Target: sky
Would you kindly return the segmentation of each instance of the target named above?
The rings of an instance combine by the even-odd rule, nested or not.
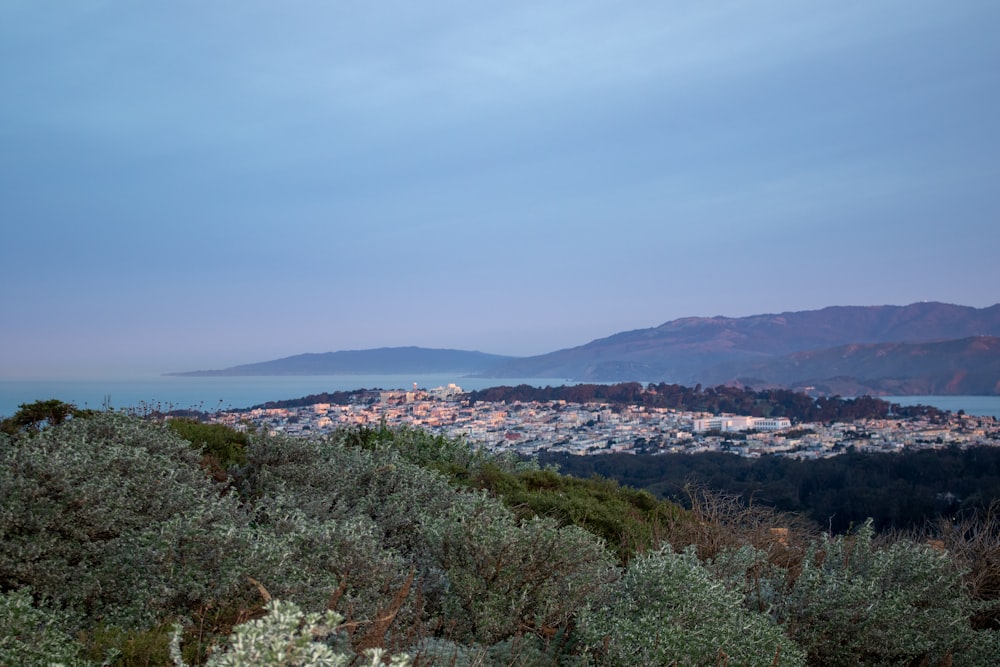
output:
[[[531,356],[687,316],[741,316],[847,305],[903,305],[927,299],[984,308],[1000,300],[1000,4],[994,0],[770,1],[323,1],[2,0],[0,15],[0,378],[82,376],[220,368],[304,353],[410,345]]]

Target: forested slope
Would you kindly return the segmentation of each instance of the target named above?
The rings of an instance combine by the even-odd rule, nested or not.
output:
[[[868,453],[850,452],[822,460],[802,460],[772,456],[745,458],[724,453],[644,455],[616,454],[582,457],[563,454],[542,454],[539,459],[543,464],[558,466],[564,473],[583,478],[599,475],[638,489],[645,489],[657,497],[684,502],[688,486],[739,495],[745,502],[753,502],[786,512],[800,512],[828,530],[841,534],[871,518],[877,530],[914,530],[940,518],[967,516],[983,511],[1000,495],[1000,449],[994,447],[926,449],[895,453]]]

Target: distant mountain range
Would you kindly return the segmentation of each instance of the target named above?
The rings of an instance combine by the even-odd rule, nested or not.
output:
[[[703,381],[709,384],[734,383],[755,387],[778,386],[831,395],[1000,395],[1000,336],[977,336],[964,339],[925,343],[893,343],[855,344],[801,352],[756,364],[743,365],[736,373],[726,373],[723,366],[706,373]]]
[[[425,374],[446,373],[473,374],[514,359],[514,357],[448,349],[433,349],[414,347],[392,347],[375,349],[302,354],[269,361],[236,366],[220,370],[193,371],[168,374],[179,376],[271,376],[297,375],[410,374]]]
[[[1000,304],[983,309],[926,301],[906,306],[839,306],[815,310],[741,317],[682,318],[651,328],[618,333],[583,345],[536,356],[516,358],[470,352],[409,347],[303,355],[216,371],[196,371],[180,375],[261,375],[378,373],[459,373],[489,378],[563,378],[578,382],[668,382],[689,385],[739,384],[755,387],[781,386],[839,395],[974,394],[1000,395]]]

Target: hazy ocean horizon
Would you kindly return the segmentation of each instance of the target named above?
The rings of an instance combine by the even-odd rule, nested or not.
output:
[[[960,395],[956,396],[888,396],[878,397],[884,400],[906,406],[919,404],[928,405],[944,410],[948,410],[956,413],[960,410],[964,410],[966,414],[981,416],[990,416],[1000,419],[1000,396],[973,396]]]
[[[418,387],[428,389],[453,383],[468,391],[503,385],[557,386],[579,384],[565,378],[477,378],[451,374],[421,374],[417,375],[358,375],[202,377],[154,376],[122,379],[30,379],[0,380],[0,417],[12,416],[20,404],[53,398],[85,408],[99,409],[109,405],[114,408],[196,409],[206,411],[249,407],[271,401],[293,399],[316,393],[362,389],[409,389],[416,383]],[[881,399],[903,405],[924,404],[955,412],[963,409],[967,414],[1000,417],[1000,396],[888,396]]]
[[[235,408],[245,408],[271,401],[298,398],[316,393],[365,389],[410,389],[416,383],[419,388],[429,389],[454,383],[467,391],[503,385],[556,386],[573,383],[566,379],[548,378],[476,378],[453,374],[420,374],[416,375],[354,375],[203,377],[153,376],[122,379],[30,379],[0,380],[0,417],[9,416],[17,411],[19,405],[40,400],[56,399],[85,408],[99,409],[109,404],[114,409],[151,406],[157,409],[196,409],[206,411]]]

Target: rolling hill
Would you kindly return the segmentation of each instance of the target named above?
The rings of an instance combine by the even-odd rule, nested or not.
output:
[[[623,332],[576,347],[537,356],[512,360],[489,370],[489,377],[563,377],[589,381],[669,381],[684,384],[730,382],[754,370],[760,376],[769,362],[800,352],[815,351],[849,345],[929,342],[962,339],[977,336],[1000,336],[1000,304],[981,309],[940,303],[919,303],[906,306],[838,306],[817,310],[758,315],[740,318],[718,317],[676,319],[653,328]],[[821,370],[817,360],[815,377],[822,378],[839,374]],[[912,373],[900,369],[905,377]]]
[[[392,347],[384,348],[318,353],[308,353],[262,362],[236,366],[219,370],[207,370],[169,373],[176,376],[249,376],[388,374],[476,373],[511,359],[505,356],[448,349],[434,349],[415,347]]]
[[[578,346],[541,355],[521,358],[457,350],[402,347],[306,354],[212,371],[192,371],[173,375],[208,376],[440,373],[455,373],[483,378],[558,378],[573,382],[668,382],[689,385],[743,384],[756,387],[781,386],[841,395],[970,394],[1000,394],[1000,303],[983,309],[932,301],[902,306],[835,306],[821,309],[739,317],[689,317],[669,321],[655,327],[618,333]]]
[[[760,363],[739,366],[735,369],[718,368],[710,369],[702,376],[706,384],[733,383],[760,388],[776,386],[826,394],[853,395],[1000,395],[1000,338],[993,336],[979,336],[962,339],[927,343],[892,343],[856,344],[801,352]]]

